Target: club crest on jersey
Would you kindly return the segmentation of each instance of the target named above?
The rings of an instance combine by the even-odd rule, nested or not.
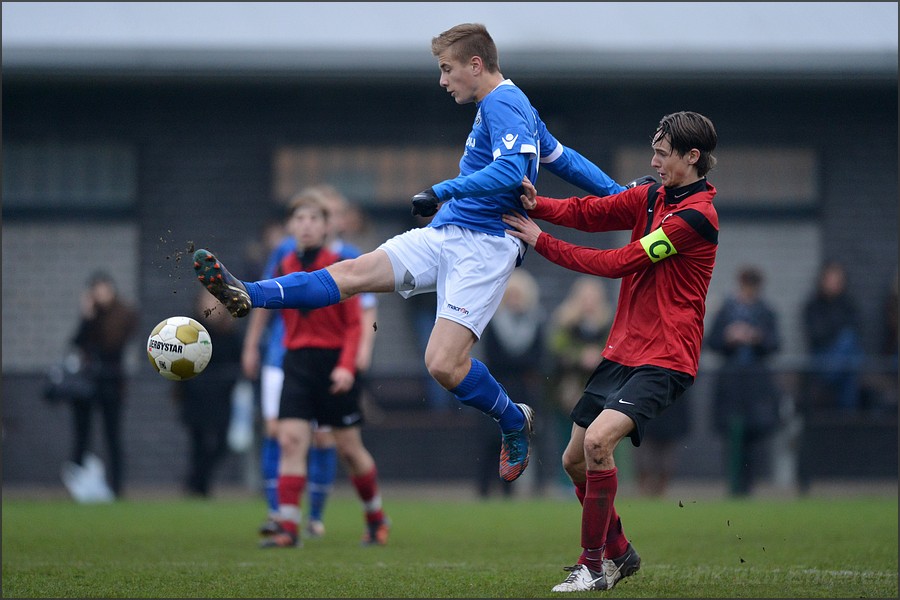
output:
[[[480,126],[480,125],[482,121],[481,113],[481,109],[479,108],[477,112],[475,117],[474,126],[476,127]]]
[[[507,149],[507,150],[511,150],[518,139],[518,133],[514,136],[512,133],[508,133],[503,139],[503,143]]]

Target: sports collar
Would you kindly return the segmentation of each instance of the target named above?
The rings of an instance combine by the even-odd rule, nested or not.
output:
[[[706,190],[706,178],[704,177],[694,183],[674,189],[665,188],[665,202],[668,204],[676,204],[682,201],[688,197]]]

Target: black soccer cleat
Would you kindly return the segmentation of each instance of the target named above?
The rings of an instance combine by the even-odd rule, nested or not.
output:
[[[252,304],[249,296],[243,283],[232,275],[218,260],[212,253],[205,249],[197,249],[193,256],[194,261],[193,265],[198,279],[204,287],[226,307],[233,317],[243,317],[249,314]]]

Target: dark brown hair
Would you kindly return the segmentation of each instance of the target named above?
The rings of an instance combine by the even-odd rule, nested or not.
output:
[[[673,150],[683,157],[692,149],[696,149],[701,153],[696,165],[698,175],[705,176],[716,164],[717,160],[712,154],[717,144],[717,135],[714,125],[707,117],[695,112],[681,111],[664,116],[660,121],[657,129],[652,138],[653,144],[661,139],[668,138]]]

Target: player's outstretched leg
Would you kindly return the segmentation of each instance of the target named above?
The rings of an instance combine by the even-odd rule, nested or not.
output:
[[[243,317],[249,314],[252,305],[250,297],[243,283],[232,275],[211,252],[205,249],[197,249],[193,256],[193,265],[198,279],[211,294],[219,300],[234,317]]]
[[[525,422],[520,430],[502,434],[502,438],[499,473],[501,478],[506,481],[514,481],[523,473],[528,465],[530,453],[530,438],[533,433],[533,427],[534,413],[531,407],[523,403],[515,403],[523,413]]]

